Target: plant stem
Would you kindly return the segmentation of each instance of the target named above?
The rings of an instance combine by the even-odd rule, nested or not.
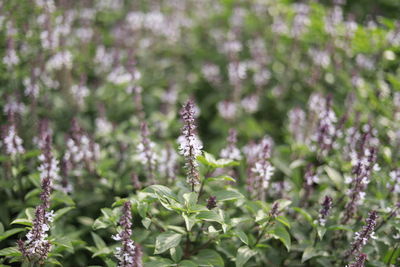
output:
[[[396,206],[391,212],[389,216],[387,217],[375,228],[375,232],[376,232],[385,224],[393,217],[394,217],[396,213],[398,208],[400,207],[398,206]]]
[[[389,267],[391,266],[391,262],[393,257],[395,253],[399,247],[400,246],[400,242],[398,242],[395,247],[389,258],[388,263],[387,267],[388,266]]]

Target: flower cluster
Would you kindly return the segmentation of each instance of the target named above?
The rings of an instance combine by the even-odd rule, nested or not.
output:
[[[26,151],[25,150],[23,146],[23,141],[18,135],[16,131],[16,128],[14,124],[9,125],[4,127],[3,136],[3,140],[2,145],[4,146],[5,150],[5,151],[8,155],[15,156],[22,154]]]
[[[367,243],[370,238],[375,238],[374,234],[374,230],[376,225],[378,216],[376,211],[371,211],[368,216],[366,220],[366,224],[361,231],[355,233],[354,237],[354,241],[352,242],[351,247],[347,252],[346,255],[349,257],[353,257],[358,256],[358,255],[362,249]]]
[[[323,107],[316,109],[318,118],[317,126],[313,135],[311,138],[317,145],[317,150],[321,156],[326,156],[329,151],[333,148],[336,135],[336,124],[337,120],[335,112],[331,109],[332,102],[331,104],[332,100],[329,96],[322,101],[320,99],[318,105],[324,106]]]
[[[241,154],[240,150],[236,147],[237,139],[237,132],[235,129],[231,128],[229,131],[228,141],[228,145],[226,148],[222,149],[220,153],[220,157],[223,158],[235,160],[241,160],[242,157]]]
[[[58,177],[58,168],[57,163],[53,158],[51,152],[51,137],[47,136],[45,145],[43,149],[43,154],[38,158],[42,162],[39,168],[41,175],[41,187],[42,191],[40,195],[40,198],[42,202],[36,209],[32,227],[26,236],[27,240],[24,242],[20,240],[18,243],[20,251],[21,251],[24,257],[28,258],[29,261],[33,262],[37,262],[42,265],[46,259],[51,248],[50,240],[47,240],[48,235],[47,233],[50,229],[50,224],[53,219],[53,211],[47,211],[50,207],[50,197],[52,189],[53,180]]]
[[[271,154],[271,144],[268,139],[263,139],[260,145],[260,150],[254,165],[251,169],[254,179],[254,189],[257,191],[257,195],[260,200],[264,200],[265,198],[266,190],[269,186],[270,181],[275,169],[269,161]]]
[[[195,111],[194,102],[190,99],[183,107],[181,110],[181,115],[184,126],[182,129],[182,136],[177,140],[180,144],[179,148],[181,153],[186,159],[187,179],[188,183],[192,186],[192,191],[194,190],[194,186],[199,183],[198,162],[197,164],[196,157],[201,155],[202,144],[198,138],[196,134],[195,115]]]
[[[154,173],[156,169],[157,160],[157,156],[154,151],[155,145],[154,143],[150,141],[149,136],[150,134],[148,128],[147,123],[143,122],[141,125],[141,141],[138,146],[139,156],[140,160],[146,165],[147,169],[147,173],[149,181],[151,184],[155,184],[155,180]]]
[[[136,246],[131,238],[132,232],[132,222],[131,205],[130,200],[124,203],[122,210],[122,216],[119,222],[122,229],[116,235],[112,236],[114,240],[123,242],[121,247],[117,247],[115,255],[119,261],[118,266],[123,267],[136,267],[141,266],[141,258],[138,258],[136,254]]]
[[[350,267],[364,267],[365,262],[367,258],[367,255],[363,253],[360,253],[357,257],[355,261],[349,265],[347,266]]]
[[[325,226],[327,217],[329,216],[330,211],[332,207],[332,203],[333,201],[331,197],[329,196],[325,196],[324,201],[321,203],[322,207],[319,212],[318,223],[319,225],[324,226]]]
[[[354,178],[352,181],[353,186],[349,192],[349,201],[345,207],[345,213],[343,218],[342,223],[346,223],[353,217],[356,212],[358,206],[364,201],[365,195],[365,191],[367,186],[370,181],[370,177],[372,173],[372,170],[380,168],[376,165],[377,155],[377,151],[375,147],[368,145],[369,133],[366,133],[362,139],[362,144],[360,145],[360,149],[361,153],[358,155],[358,159],[356,164],[353,168],[353,172]]]
[[[99,155],[99,145],[94,142],[80,127],[76,119],[72,121],[71,133],[69,138],[66,143],[67,149],[64,156],[64,160],[69,161],[72,166],[80,167],[84,162],[90,171],[92,168],[92,164],[98,159]]]
[[[163,174],[167,181],[171,182],[175,180],[177,164],[177,160],[178,156],[175,149],[174,149],[170,143],[168,143],[165,149],[162,150],[159,159],[160,163],[159,161],[158,169],[161,174]]]

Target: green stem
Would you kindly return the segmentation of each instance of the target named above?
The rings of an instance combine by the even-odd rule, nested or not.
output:
[[[395,253],[399,247],[400,246],[400,242],[398,242],[395,247],[389,258],[387,266],[389,267],[391,266],[391,262]]]

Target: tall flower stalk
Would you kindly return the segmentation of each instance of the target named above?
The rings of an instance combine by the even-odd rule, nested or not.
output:
[[[45,140],[45,144],[42,150],[42,153],[39,158],[42,163],[39,168],[41,180],[41,185],[42,191],[40,195],[41,204],[36,207],[32,228],[26,236],[26,241],[19,240],[18,243],[19,249],[22,253],[30,262],[42,264],[45,262],[51,249],[51,244],[48,238],[48,232],[50,229],[50,224],[53,219],[53,211],[48,211],[50,207],[50,197],[52,189],[53,180],[58,177],[57,170],[57,163],[54,162],[52,153],[51,152],[51,137],[47,136]]]
[[[371,146],[367,148],[368,139],[369,134],[366,134],[363,139],[363,144],[361,145],[360,154],[356,164],[353,168],[353,173],[354,177],[351,182],[352,182],[353,186],[349,192],[349,202],[346,204],[344,216],[341,223],[345,224],[352,218],[356,212],[359,205],[364,201],[365,195],[365,191],[370,180],[372,170],[378,168],[376,164],[377,155],[377,151],[375,147]]]
[[[194,102],[190,99],[183,107],[180,112],[182,120],[184,124],[182,131],[182,135],[179,139],[180,146],[180,150],[181,154],[185,157],[186,161],[185,167],[187,171],[187,181],[191,186],[191,190],[194,191],[194,186],[200,183],[199,179],[199,175],[198,164],[196,160],[197,156],[201,155],[202,144],[198,138],[196,133],[195,116],[195,111]]]
[[[154,143],[150,141],[149,136],[150,135],[147,123],[143,122],[141,125],[141,142],[138,147],[140,157],[142,161],[146,164],[148,179],[151,184],[155,184],[155,180],[154,173],[156,170],[157,159],[156,155],[153,150],[155,146],[155,144]]]
[[[366,225],[363,227],[361,231],[355,233],[354,240],[351,245],[350,249],[347,251],[346,255],[347,257],[351,257],[353,258],[359,256],[360,253],[362,249],[367,243],[370,238],[374,238],[374,232],[377,222],[377,217],[378,219],[377,212],[375,211],[371,211],[368,216],[366,220]]]
[[[122,229],[115,235],[113,237],[114,240],[121,241],[122,245],[121,247],[117,247],[115,255],[118,260],[118,267],[137,267],[141,266],[141,257],[138,258],[136,252],[137,250],[131,237],[132,233],[132,222],[131,205],[130,200],[124,203],[122,210],[122,215],[120,219],[119,224]]]

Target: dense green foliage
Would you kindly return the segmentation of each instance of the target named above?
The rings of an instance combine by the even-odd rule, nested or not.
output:
[[[129,208],[132,213],[132,234],[136,260],[148,266],[400,266],[400,67],[400,25],[396,18],[400,9],[398,1],[349,1],[346,5],[313,1],[306,4],[285,0],[233,1],[173,1],[124,1],[120,0],[56,1],[0,1],[0,100],[2,133],[0,163],[0,266],[118,266],[142,266],[123,264],[114,255],[123,242],[114,237],[130,227],[121,217],[130,219]],[[23,252],[36,244],[29,243],[36,224],[50,227],[41,234],[43,244],[50,244],[49,252]],[[189,135],[200,139],[202,144],[188,145]],[[47,173],[41,166],[47,162],[56,169]],[[195,124],[197,129],[191,133],[181,131]],[[357,235],[366,238],[357,243]],[[349,265],[363,260],[362,265]],[[187,155],[180,155],[188,147]]]

